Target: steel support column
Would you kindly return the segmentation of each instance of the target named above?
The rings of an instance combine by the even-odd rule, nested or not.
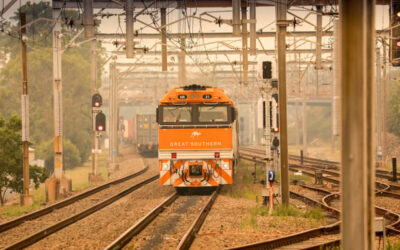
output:
[[[283,0],[276,2],[276,12],[277,34],[278,67],[279,95],[279,117],[280,133],[281,167],[281,179],[282,201],[282,205],[289,206],[289,186],[288,151],[287,126],[287,107],[286,98],[287,100],[286,91],[286,29],[288,24],[286,19],[287,11],[287,0]]]
[[[248,35],[247,28],[247,9],[246,7],[242,7],[242,46],[243,66],[243,82],[246,86],[248,83],[248,40],[247,33]]]
[[[375,1],[350,1],[340,0],[340,26],[341,32],[340,43],[341,91],[342,117],[341,121],[342,149],[341,185],[342,197],[342,222],[341,226],[342,240],[342,249],[375,249],[373,224],[374,220],[374,207],[373,203],[374,197],[374,162],[375,156],[373,148],[373,114],[373,99],[374,93],[373,88],[374,76],[375,36],[374,31],[375,17],[374,13]]]
[[[91,71],[92,91],[92,96],[94,95],[93,94],[97,93],[97,47],[97,42],[95,39],[91,41]],[[98,173],[97,168],[97,157],[98,141],[97,134],[96,130],[93,130],[92,135],[92,173],[95,177]]]
[[[161,46],[162,54],[161,58],[162,60],[162,71],[167,71],[167,46],[166,27],[166,8],[161,8]]]
[[[376,31],[375,24],[375,9],[376,1],[374,0],[364,1],[365,9],[364,19],[365,19],[366,58],[365,62],[366,66],[365,74],[366,74],[366,120],[366,146],[367,162],[366,166],[367,180],[367,197],[366,204],[368,211],[366,215],[367,219],[367,235],[368,249],[375,249],[375,203],[375,171],[376,163],[375,130],[375,63],[376,49],[375,36],[376,38],[375,31]]]
[[[386,141],[387,142],[386,134],[387,116],[387,61],[388,63],[387,57],[387,53],[385,39],[382,46],[383,48],[383,65],[382,69],[383,73],[382,75],[383,81],[383,94],[382,92],[383,99],[383,111],[382,109],[383,115],[383,126],[382,147],[382,156],[385,164],[388,156]]]
[[[61,24],[60,22],[56,22],[53,27],[53,101],[54,123],[54,173],[56,178],[59,179],[62,177],[63,169],[63,135],[62,104],[62,45]],[[53,9],[53,17],[55,20],[59,17],[61,10],[59,9]]]
[[[21,46],[22,68],[22,94],[21,99],[22,117],[22,133],[23,165],[23,192],[21,196],[21,205],[31,205],[33,202],[33,197],[29,195],[29,186],[30,182],[29,169],[29,106],[28,89],[27,66],[27,55],[26,34],[26,27],[21,29]],[[20,26],[24,26],[26,23],[26,17],[25,13],[20,13]]]
[[[181,49],[178,60],[179,66],[179,78],[178,80],[179,86],[184,86],[182,85],[186,84],[186,63],[185,61],[186,57],[186,53],[185,51],[186,47],[186,43],[185,39],[181,39],[180,43]]]
[[[127,0],[126,3],[126,44],[125,42],[126,48],[126,57],[129,58],[133,58],[134,56],[134,44],[133,40],[134,36],[133,37],[134,30],[134,26],[133,13],[134,9],[133,4],[133,0]]]
[[[250,55],[256,55],[256,43],[257,39],[256,34],[256,0],[250,0],[250,18],[252,21],[250,24]]]
[[[235,36],[240,36],[241,34],[240,28],[241,24],[240,20],[240,16],[241,0],[232,0],[232,22],[233,30],[232,35]]]
[[[84,30],[85,28],[84,34],[86,38],[90,38],[94,37],[95,33],[94,25],[93,12],[93,0],[83,0],[83,22]]]
[[[118,142],[118,106],[117,83],[117,72],[115,58],[110,64],[110,78],[111,82],[110,97],[110,121],[109,119],[110,129],[109,133],[110,137],[110,160],[111,164],[110,168],[111,172],[117,168]]]
[[[316,29],[316,62],[315,69],[320,70],[318,69],[322,69],[322,26],[322,8],[321,4],[316,6],[317,10],[317,17],[316,24],[317,22]]]
[[[332,66],[333,70],[332,93],[332,136],[331,140],[332,146],[332,151],[336,150],[336,137],[339,136],[339,126],[340,108],[339,103],[340,99],[339,92],[339,77],[340,73],[339,56],[339,47],[340,35],[339,22],[334,20],[334,36],[333,51],[332,56],[333,62]]]

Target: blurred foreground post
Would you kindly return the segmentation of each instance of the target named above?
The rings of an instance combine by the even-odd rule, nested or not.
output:
[[[374,222],[374,166],[375,156],[373,144],[374,87],[375,27],[375,17],[374,13],[375,1],[350,1],[340,0],[340,43],[339,64],[341,68],[340,82],[342,93],[341,102],[342,106],[341,133],[342,137],[341,154],[342,165],[341,169],[342,213],[342,223],[341,227],[342,237],[342,249],[375,249],[374,241],[375,235],[373,226]]]
[[[279,96],[279,120],[280,128],[281,172],[281,179],[282,201],[282,205],[289,206],[289,183],[288,152],[287,129],[287,114],[286,91],[286,29],[289,23],[286,19],[287,11],[287,0],[276,1],[276,12],[277,34],[278,67]]]

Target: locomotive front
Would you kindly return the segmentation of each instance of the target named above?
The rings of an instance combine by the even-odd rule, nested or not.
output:
[[[221,89],[195,85],[170,90],[161,100],[157,112],[157,119],[159,126],[159,153],[160,185],[172,185],[176,187],[193,187],[214,186],[233,183],[233,172],[238,158],[237,112],[232,102]]]

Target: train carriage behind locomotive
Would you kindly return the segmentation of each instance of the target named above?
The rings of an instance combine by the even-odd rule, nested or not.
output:
[[[237,163],[238,155],[238,135],[237,110],[232,102],[222,89],[195,85],[185,86],[186,87],[172,89],[161,99],[157,111],[157,121],[159,125],[159,155],[160,185],[171,185],[175,187],[207,187],[218,186],[222,184],[232,184],[234,169]]]

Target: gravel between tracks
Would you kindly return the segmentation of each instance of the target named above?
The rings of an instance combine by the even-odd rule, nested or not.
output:
[[[68,217],[93,205],[100,201],[105,199],[127,187],[144,179],[150,175],[149,170],[142,175],[135,178],[108,188],[88,197],[60,209],[54,211],[35,220],[25,222],[19,226],[10,230],[0,233],[0,248],[10,244],[39,230],[51,225]],[[123,170],[122,173],[129,173],[136,172],[144,168],[145,165],[143,159],[138,154],[132,153],[127,153],[125,158],[120,165]],[[117,175],[112,179],[119,177]]]
[[[125,249],[175,249],[186,232],[198,215],[207,200],[209,196],[181,196],[142,231],[139,235],[135,236],[131,242],[126,245]]]
[[[267,240],[302,231],[326,224],[326,221],[317,221],[301,217],[289,216],[272,216],[252,215],[250,210],[260,206],[255,201],[241,198],[233,198],[228,195],[220,194],[217,198],[199,233],[196,237],[192,245],[191,249],[219,249],[253,243],[260,241]]]
[[[157,181],[155,181],[144,186],[106,207],[83,219],[57,232],[29,247],[29,249],[100,249],[105,247],[139,219],[151,210],[172,193],[174,190],[167,187],[160,186]],[[144,179],[157,173],[157,169],[156,159],[147,160],[151,167],[148,171],[142,178]]]

